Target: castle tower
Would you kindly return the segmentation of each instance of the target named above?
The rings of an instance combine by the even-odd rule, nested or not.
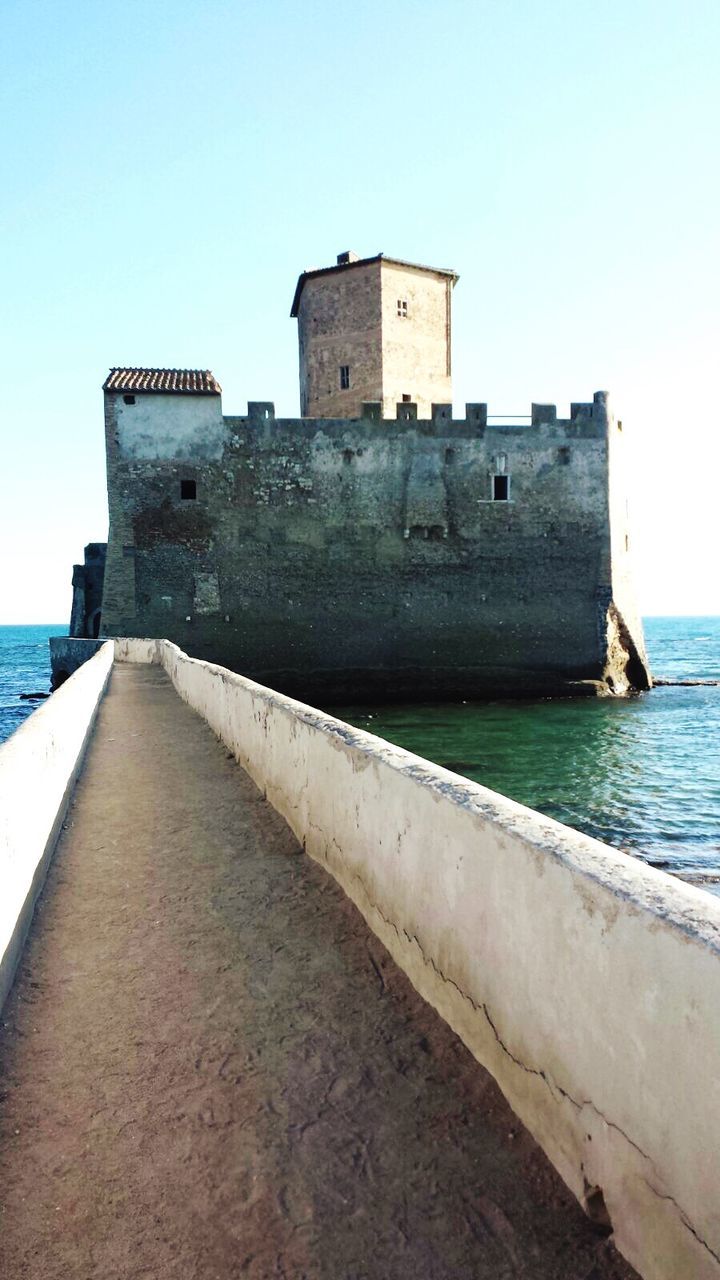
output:
[[[351,418],[362,416],[362,402],[381,402],[383,417],[395,418],[398,402],[416,403],[419,418],[430,418],[432,403],[451,403],[451,294],[458,277],[452,269],[424,267],[380,254],[362,259],[350,251],[338,255],[336,266],[305,271],[299,277],[290,314],[298,319],[301,406],[302,417]]]

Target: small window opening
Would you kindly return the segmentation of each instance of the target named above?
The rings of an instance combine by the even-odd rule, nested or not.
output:
[[[447,447],[445,451],[445,463],[448,465],[453,463],[455,458],[455,449],[451,447]]]
[[[492,496],[494,501],[508,501],[509,497],[509,477],[506,475],[493,475],[493,492]]]
[[[136,399],[135,395],[131,394],[126,394],[123,396],[123,400],[126,405],[133,405],[136,403]]]
[[[570,449],[567,447],[560,447],[558,450],[558,460],[561,465],[569,465],[570,461]]]
[[[195,500],[197,496],[197,492],[196,481],[192,479],[181,479],[181,491],[180,495],[182,500]]]
[[[408,314],[408,303],[407,299],[397,299],[397,316],[403,318],[407,318]]]
[[[402,403],[412,403],[412,398],[411,394],[405,393],[402,396]]]
[[[344,365],[340,367],[340,389],[345,390],[350,388],[350,365]]]
[[[354,451],[350,448],[343,449],[343,462],[346,464],[350,464],[352,461],[354,455]]]

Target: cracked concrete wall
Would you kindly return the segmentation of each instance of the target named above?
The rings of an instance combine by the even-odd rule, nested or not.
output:
[[[536,406],[531,426],[487,425],[485,406],[476,418],[393,421],[312,419],[276,420],[271,405],[251,406],[247,418],[221,417],[219,397],[146,396],[126,407],[121,396],[106,396],[110,531],[102,615],[103,635],[165,635],[199,658],[220,662],[286,692],[328,704],[364,699],[494,696],[607,691],[611,675],[619,692],[627,687],[612,660],[628,654],[607,625],[614,592],[608,504],[608,435],[611,419],[603,392],[590,404],[575,406],[570,420],[558,420],[553,406]],[[493,474],[499,471],[509,477],[510,501],[492,501]],[[172,436],[173,401],[178,404],[178,431]],[[183,499],[183,481],[189,482],[195,498]],[[643,646],[638,619],[629,628]]]
[[[286,820],[307,852],[334,875],[422,995],[438,1010],[498,1081],[511,1104],[591,1215],[609,1215],[620,1250],[647,1280],[720,1280],[720,1072],[720,902],[705,893],[417,757],[219,667],[191,659],[168,641],[120,641],[117,660],[160,661],[182,697],[202,715]]]

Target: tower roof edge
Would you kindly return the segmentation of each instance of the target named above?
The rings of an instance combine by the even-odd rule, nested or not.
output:
[[[298,278],[290,314],[292,318],[297,318],[301,294],[307,280],[335,273],[345,272],[354,268],[367,266],[374,263],[382,262],[415,270],[448,277],[454,287],[460,275],[452,269],[441,267],[433,267],[423,264],[416,263],[380,253],[372,256],[334,264],[324,268],[315,268],[302,272]]]

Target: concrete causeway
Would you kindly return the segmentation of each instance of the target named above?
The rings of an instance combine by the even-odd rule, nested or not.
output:
[[[206,725],[178,696],[160,666],[115,665],[0,1032],[0,1274],[4,1280],[232,1280],[302,1280],[628,1280],[636,1274],[587,1218],[484,1070],[411,986],[329,874],[301,853],[293,835]]]

